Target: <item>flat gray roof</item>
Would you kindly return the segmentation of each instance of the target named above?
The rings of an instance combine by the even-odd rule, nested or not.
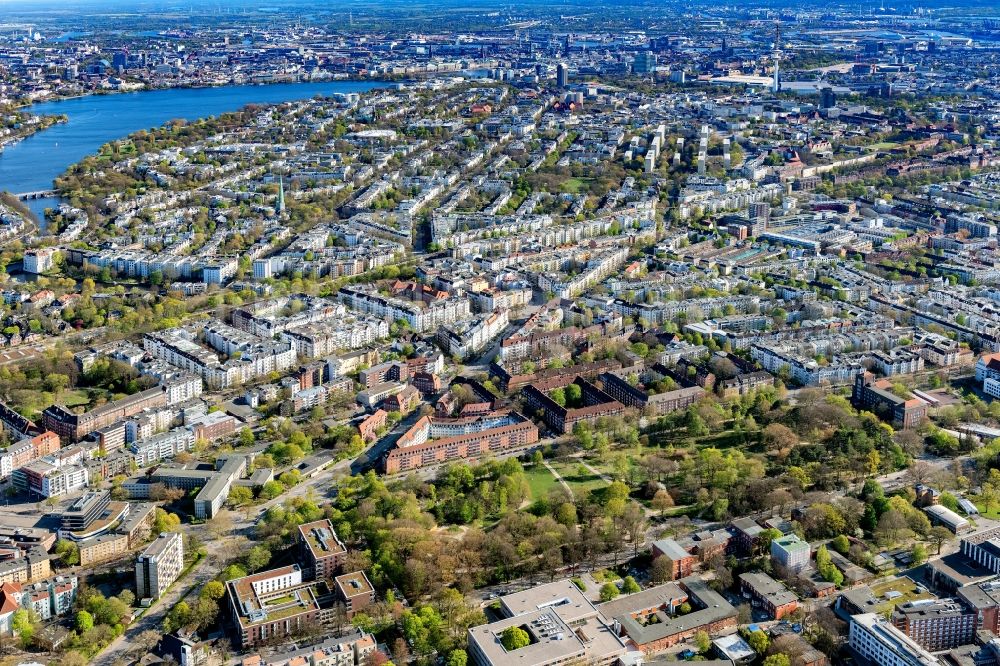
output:
[[[551,607],[565,622],[572,624],[581,619],[597,614],[597,609],[577,586],[569,579],[563,579],[527,589],[521,592],[503,596],[500,601],[506,615],[515,616]]]

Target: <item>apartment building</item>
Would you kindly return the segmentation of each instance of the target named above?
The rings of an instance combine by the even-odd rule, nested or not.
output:
[[[305,565],[306,572],[312,572],[313,577],[317,579],[326,579],[331,578],[340,570],[346,557],[347,552],[346,548],[337,535],[330,520],[325,519],[300,525],[298,529],[298,539],[300,546],[301,558]]]
[[[848,645],[855,654],[862,659],[879,666],[939,666],[939,660],[880,615],[875,613],[867,613],[852,616],[850,625]]]
[[[470,300],[465,297],[450,297],[428,303],[415,303],[398,298],[382,296],[361,286],[344,286],[338,293],[340,300],[352,309],[391,321],[401,319],[407,322],[411,330],[418,332],[425,332],[469,318],[471,314]]]
[[[45,428],[54,432],[64,441],[75,442],[80,440],[95,431],[137,414],[146,409],[167,406],[167,395],[161,386],[157,386],[121,399],[107,403],[82,414],[77,414],[60,405],[52,405],[43,411],[42,422]]]
[[[526,403],[533,412],[538,413],[548,426],[558,433],[571,433],[577,423],[594,423],[600,418],[618,416],[624,413],[625,407],[619,402],[590,382],[578,376],[573,382],[581,387],[582,406],[567,408],[557,403],[544,392],[532,385],[525,386],[522,390]]]
[[[455,418],[422,417],[405,433],[400,437],[395,446],[387,455],[384,462],[385,473],[392,474],[461,459],[474,460],[488,454],[494,455],[530,446],[538,441],[538,428],[529,420],[516,412],[501,411],[478,416]]]
[[[689,552],[673,539],[668,538],[655,541],[651,544],[652,560],[662,557],[667,559],[671,564],[671,580],[678,580],[690,576],[693,572],[694,567],[698,558]]]
[[[180,575],[184,567],[184,557],[183,536],[176,532],[164,532],[138,556],[135,567],[136,595],[139,599],[149,598],[158,599]]]
[[[794,534],[777,537],[771,541],[770,554],[775,563],[792,573],[799,573],[810,567],[811,549],[808,543]]]
[[[924,599],[897,605],[894,609],[891,618],[891,624],[928,651],[937,652],[972,643],[977,627],[977,613],[954,600]]]
[[[356,571],[335,577],[334,586],[339,598],[344,604],[348,619],[375,603],[376,598],[374,588],[363,571]]]
[[[291,565],[282,568],[261,572],[227,582],[228,613],[232,622],[236,643],[244,649],[293,635],[320,624],[327,618],[327,613],[322,610],[313,583],[303,583],[302,572],[298,565]]]
[[[780,582],[763,573],[749,572],[740,575],[740,588],[744,597],[750,599],[753,606],[762,610],[772,619],[779,620],[795,611],[799,606],[798,597]]]

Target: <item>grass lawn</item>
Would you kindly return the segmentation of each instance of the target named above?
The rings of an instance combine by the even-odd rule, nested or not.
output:
[[[890,611],[896,605],[916,600],[934,598],[929,591],[917,592],[917,583],[909,578],[901,577],[872,584],[871,588],[875,596],[881,602],[874,612],[880,612]],[[891,591],[899,592],[902,596],[889,600],[885,600],[884,595]]]
[[[593,491],[604,487],[607,485],[599,476],[587,471],[581,470],[578,462],[552,462],[551,465],[570,486],[574,494],[579,497],[586,497]]]
[[[995,508],[991,511],[987,511],[985,503],[978,501],[978,498],[970,498],[973,502],[979,511],[981,516],[987,518],[995,520],[1000,520],[1000,510]]]
[[[570,177],[560,185],[560,190],[565,193],[574,194],[578,194],[583,190],[589,188],[590,184],[589,180],[585,179]]]
[[[532,494],[532,498],[536,500],[546,498],[551,490],[558,488],[560,485],[551,472],[544,465],[535,465],[525,470],[525,474]]]
[[[90,400],[87,391],[82,389],[65,390],[61,395],[62,404],[67,407],[71,407],[89,404]]]

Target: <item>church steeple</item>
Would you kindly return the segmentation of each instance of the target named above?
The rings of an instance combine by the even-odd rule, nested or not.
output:
[[[285,203],[285,198],[283,184],[283,177],[279,177],[279,189],[277,201],[276,206],[276,212],[279,216],[284,213],[286,208]]]

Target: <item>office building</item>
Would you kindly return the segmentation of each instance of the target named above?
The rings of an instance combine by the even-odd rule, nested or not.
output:
[[[110,504],[110,494],[106,492],[88,492],[76,500],[61,513],[61,528],[66,531],[79,532],[85,531],[88,527],[102,516]]]
[[[960,545],[961,553],[995,575],[1000,573],[1000,528],[994,527],[969,535],[961,540]]]
[[[569,71],[567,66],[564,62],[557,65],[557,87],[562,88],[568,87],[569,81]]]
[[[707,583],[697,576],[691,576],[680,580],[654,587],[601,604],[599,608],[604,615],[612,620],[614,631],[623,639],[627,637],[638,649],[647,654],[658,653],[691,638],[700,631],[712,634],[733,632],[737,626],[737,611],[723,596],[711,589]],[[684,603],[690,604],[692,611],[683,615],[679,610]]]
[[[570,580],[563,579],[500,598],[500,612],[504,617],[498,621],[471,628],[468,632],[468,650],[472,663],[482,666],[506,666],[513,664],[536,666],[556,666],[560,664],[581,663],[597,666],[612,666],[628,652],[624,640],[619,637],[602,614]],[[500,641],[503,631],[512,626],[520,627],[530,635],[531,643],[512,652],[507,650]]]
[[[837,102],[836,94],[831,87],[824,87],[820,92],[820,108],[825,109],[829,109],[835,107]]]
[[[635,54],[633,62],[633,73],[643,75],[654,73],[657,66],[657,55],[648,51],[642,51]]]
[[[871,372],[864,372],[856,375],[852,396],[852,402],[857,409],[871,411],[898,429],[917,428],[927,419],[928,403],[916,397],[906,398],[895,395],[892,391],[892,382],[886,379],[875,380]]]

